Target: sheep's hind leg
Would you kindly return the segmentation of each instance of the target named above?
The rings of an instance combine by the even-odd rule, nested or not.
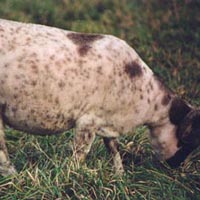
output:
[[[6,146],[5,141],[5,137],[3,123],[1,115],[0,118],[0,174],[4,176],[12,175],[12,174],[16,173],[16,172],[15,168],[11,165],[9,157]]]

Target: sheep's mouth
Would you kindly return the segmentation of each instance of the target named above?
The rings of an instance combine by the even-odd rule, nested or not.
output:
[[[173,168],[177,168],[182,164],[187,157],[195,148],[194,146],[184,145],[172,156],[172,157],[166,160],[166,161],[172,169]]]

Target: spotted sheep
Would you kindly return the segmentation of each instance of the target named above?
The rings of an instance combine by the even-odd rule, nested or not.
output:
[[[105,144],[111,154],[116,172],[120,174],[123,170],[121,158],[118,149],[117,138],[131,131],[136,127],[145,124],[150,128],[150,139],[156,153],[174,167],[179,166],[192,151],[200,145],[200,110],[190,105],[171,91],[160,81],[132,48],[124,41],[111,35],[91,34],[78,33],[40,25],[20,23],[1,19],[0,24],[0,141],[0,171],[2,175],[13,174],[15,170],[9,159],[4,137],[4,124],[25,132],[43,135],[60,133],[75,127],[74,146],[75,157],[80,161],[84,160],[91,147],[96,135],[102,136]]]

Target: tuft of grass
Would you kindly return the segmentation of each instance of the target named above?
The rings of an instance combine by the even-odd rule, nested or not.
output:
[[[16,167],[19,173],[12,177],[0,178],[0,189],[1,199],[92,199],[169,199],[195,199],[199,199],[200,189],[199,181],[200,173],[198,169],[200,156],[198,151],[192,154],[183,167],[176,170],[171,170],[165,163],[161,163],[153,157],[153,152],[149,143],[146,127],[141,127],[136,130],[134,135],[128,136],[121,138],[120,143],[121,154],[124,161],[125,173],[121,178],[113,174],[110,158],[106,151],[101,138],[96,139],[86,161],[86,163],[77,168],[76,162],[72,159],[71,144],[73,137],[73,130],[58,136],[33,136],[29,135],[9,129],[6,132],[9,150],[12,156],[12,160]]]
[[[122,177],[118,177],[113,173],[110,158],[106,151],[101,138],[96,138],[85,164],[78,167],[72,156],[71,145],[73,138],[73,130],[67,132],[58,136],[32,136],[7,128],[6,133],[8,149],[12,160],[19,173],[12,177],[0,177],[0,199],[4,200],[47,199],[79,199],[83,200],[102,199],[106,200],[115,199],[144,199],[196,200],[200,199],[200,153],[199,149],[192,153],[185,163],[178,169],[172,170],[164,163],[159,162],[155,157],[148,138],[148,131],[146,127],[140,127],[131,134],[120,139],[120,146],[125,168],[125,173]],[[127,41],[159,76],[163,78],[167,85],[179,94],[196,105],[200,105],[200,38],[199,13],[200,5],[199,1],[186,1],[175,0],[171,1],[153,0],[144,1],[138,0],[131,1],[127,0],[87,0],[83,1],[61,0],[56,1],[50,0],[43,1],[37,0],[0,0],[0,17],[20,21],[44,24],[77,31],[106,33],[115,35]]]

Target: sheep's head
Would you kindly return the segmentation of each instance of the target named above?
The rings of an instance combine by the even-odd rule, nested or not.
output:
[[[189,154],[199,146],[200,146],[200,109],[195,109],[190,106],[184,101],[180,99],[176,98],[172,103],[172,105],[170,111],[170,118],[171,122],[177,126],[177,131],[178,145],[179,149],[172,157],[167,160],[168,164],[172,167],[178,167],[186,158]]]

